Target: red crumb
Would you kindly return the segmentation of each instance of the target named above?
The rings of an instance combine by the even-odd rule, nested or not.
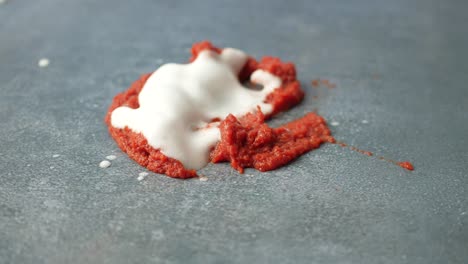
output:
[[[220,48],[216,47],[211,43],[208,41],[201,41],[203,42],[196,43],[192,46],[191,51],[192,55],[189,61],[192,62],[195,60],[199,53],[205,50],[211,50],[219,54],[222,50]]]
[[[329,80],[325,79],[315,79],[311,81],[311,84],[313,88],[320,88],[318,87],[323,86],[329,89],[331,89],[336,88],[336,84],[330,82]]]
[[[398,165],[403,168],[408,170],[412,171],[414,170],[414,166],[408,161],[402,161],[404,162],[399,162]]]
[[[299,119],[284,125],[278,128],[272,128],[265,124],[265,117],[260,111],[255,114],[248,114],[239,120],[231,114],[220,124],[221,140],[216,147],[211,153],[211,161],[215,163],[219,162],[230,161],[232,166],[242,173],[245,167],[251,167],[261,171],[267,171],[275,169],[284,165],[295,159],[302,154],[319,147],[322,143],[329,142],[335,142],[325,120],[320,116],[314,113],[310,113]]]
[[[311,81],[311,83],[312,87],[317,88],[320,86],[320,79],[315,79]]]
[[[296,72],[294,64],[287,62],[286,63],[275,57],[265,57],[258,61],[250,57],[239,74],[239,81],[242,83],[248,80],[250,76],[255,70],[260,69],[267,71],[281,78],[283,84],[267,96],[266,102],[273,105],[273,113],[267,116],[260,113],[247,115],[238,120],[233,116],[229,116],[223,121],[216,119],[212,121],[221,121],[221,140],[211,154],[212,162],[230,161],[236,169],[241,170],[245,167],[254,167],[263,171],[270,170],[286,164],[300,155],[319,146],[324,142],[333,140],[324,119],[316,114],[311,113],[300,119],[275,129],[269,127],[263,122],[268,118],[282,111],[287,110],[302,101],[304,94],[296,77]],[[132,84],[128,90],[117,95],[110,106],[105,119],[111,135],[115,140],[120,148],[139,164],[154,172],[177,178],[189,178],[197,176],[196,171],[185,169],[180,161],[166,156],[159,150],[151,147],[143,135],[134,132],[127,128],[123,129],[114,128],[110,121],[112,111],[118,107],[125,106],[132,108],[139,108],[138,95],[151,74],[145,74]],[[195,60],[200,52],[207,49],[220,53],[221,49],[206,41],[193,44],[191,61]],[[245,141],[239,141],[240,137],[245,137]],[[246,141],[253,144],[246,146]],[[247,158],[246,153],[253,156]]]

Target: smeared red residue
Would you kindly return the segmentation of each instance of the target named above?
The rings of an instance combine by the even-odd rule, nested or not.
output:
[[[373,153],[369,151],[362,150],[352,146],[349,148],[352,150],[368,156],[373,156]]]
[[[414,170],[414,166],[409,161],[399,162],[395,161],[391,159],[386,158],[382,156],[379,156],[378,159],[386,161],[394,164],[403,168],[411,171]],[[341,141],[335,141],[334,143],[342,147],[348,148],[353,151],[369,156],[374,156],[374,153],[370,152],[371,151],[362,150],[358,148],[353,146],[349,146],[349,145]]]

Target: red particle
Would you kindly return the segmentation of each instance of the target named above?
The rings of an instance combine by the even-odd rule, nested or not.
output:
[[[315,79],[311,81],[311,84],[314,88],[318,88],[320,85],[320,79]]]
[[[403,168],[408,170],[412,171],[414,170],[414,166],[408,161],[402,161],[404,162],[399,162],[398,165]]]

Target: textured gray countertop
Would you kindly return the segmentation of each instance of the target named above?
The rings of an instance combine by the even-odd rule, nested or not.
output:
[[[468,263],[468,52],[467,1],[407,0],[389,1],[233,1],[125,1],[8,0],[0,6],[0,263]],[[332,128],[336,138],[389,158],[412,161],[417,170],[409,172],[389,163],[333,145],[327,145],[276,171],[265,173],[249,170],[241,176],[226,164],[208,166],[202,171],[209,181],[173,179],[152,173],[140,183],[136,178],[144,170],[120,151],[108,134],[103,119],[113,96],[124,89],[142,73],[152,71],[163,62],[185,62],[192,42],[211,39],[215,44],[240,48],[256,56],[273,55],[295,62],[308,97],[300,106],[272,121],[273,126],[286,122],[316,108],[327,120],[340,123]],[[313,89],[309,82],[317,77],[327,78],[338,85],[335,89]],[[100,169],[98,163],[111,153],[118,157],[108,169]],[[37,67],[40,58],[50,59],[48,67]]]

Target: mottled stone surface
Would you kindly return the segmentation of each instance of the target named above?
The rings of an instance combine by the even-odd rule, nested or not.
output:
[[[0,263],[467,263],[468,255],[468,36],[467,1],[406,0],[388,1],[194,1],[42,0],[31,1],[9,0],[0,5]],[[333,145],[327,145],[276,171],[265,173],[249,170],[241,176],[226,164],[210,165],[202,172],[209,180],[177,180],[150,173],[142,182],[136,179],[143,169],[124,155],[108,135],[102,119],[113,96],[124,89],[142,73],[151,71],[163,62],[185,62],[192,42],[208,39],[219,45],[241,48],[257,56],[273,54],[295,62],[308,96],[302,105],[270,122],[275,125],[288,121],[316,108],[326,119],[338,123],[331,128],[338,139],[389,158],[412,161],[417,170],[408,172],[392,164]],[[338,87],[313,89],[309,81],[319,77],[328,79]],[[98,164],[109,155],[117,156],[108,169],[101,169]],[[45,57],[50,64],[40,68],[37,63]]]

